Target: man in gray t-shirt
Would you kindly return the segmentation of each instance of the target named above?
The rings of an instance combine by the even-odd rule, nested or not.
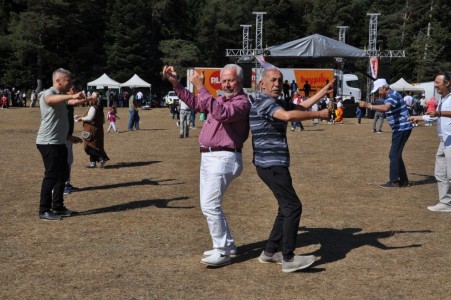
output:
[[[66,106],[66,102],[71,105],[77,105],[82,104],[88,100],[82,92],[69,95],[67,93],[72,86],[71,73],[64,69],[60,68],[53,72],[52,79],[53,83],[52,87],[48,89],[41,95],[40,99],[41,121],[36,140],[37,147],[42,156],[45,169],[44,178],[42,182],[40,197],[39,214],[39,218],[43,220],[60,220],[62,216],[70,216],[73,212],[65,207],[63,198],[64,186],[68,176],[67,149],[65,144],[69,129],[68,115]]]

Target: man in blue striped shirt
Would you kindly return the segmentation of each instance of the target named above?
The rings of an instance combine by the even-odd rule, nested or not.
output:
[[[360,101],[360,107],[368,108],[378,112],[384,112],[387,120],[392,130],[392,142],[389,154],[390,164],[389,181],[379,186],[383,188],[397,188],[408,187],[409,183],[406,169],[402,157],[402,153],[405,145],[411,133],[413,126],[408,120],[409,116],[408,108],[401,95],[401,94],[390,88],[385,79],[377,79],[373,84],[373,88],[371,93],[378,91],[380,98],[384,98],[384,104],[378,105],[373,105],[364,101]]]
[[[262,91],[252,103],[249,118],[254,154],[253,160],[258,175],[267,186],[271,189],[279,204],[278,214],[275,221],[267,243],[258,260],[263,263],[277,263],[282,264],[282,272],[292,272],[309,267],[316,261],[314,255],[300,256],[294,254],[302,207],[301,203],[292,184],[292,179],[289,171],[290,159],[286,135],[287,127],[287,122],[314,119],[328,119],[329,115],[327,108],[320,111],[305,111],[321,99],[326,93],[331,92],[333,81],[328,84],[316,94],[299,105],[295,105],[290,101],[283,101],[279,99],[282,92],[283,75],[276,67],[263,71],[261,80],[259,84]]]

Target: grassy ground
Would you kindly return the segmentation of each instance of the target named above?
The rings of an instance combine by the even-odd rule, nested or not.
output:
[[[384,124],[384,134],[372,134],[370,120],[363,119],[363,125],[357,125],[354,119],[346,119],[344,125],[321,125],[314,127],[308,121],[304,132],[288,132],[292,163],[291,168],[294,184],[303,203],[303,212],[298,238],[297,254],[315,254],[318,258],[314,267],[306,271],[289,274],[282,273],[280,266],[261,264],[256,260],[269,233],[277,208],[275,199],[269,190],[259,179],[252,164],[252,147],[249,139],[245,145],[243,174],[231,184],[224,201],[224,208],[241,255],[232,260],[232,265],[217,269],[210,269],[199,263],[203,252],[212,246],[207,227],[198,204],[198,183],[199,155],[197,139],[201,129],[192,130],[189,139],[179,139],[176,125],[166,108],[140,111],[142,131],[125,133],[128,114],[126,109],[118,110],[120,134],[106,134],[106,150],[111,159],[105,169],[87,169],[88,158],[80,145],[74,147],[75,157],[71,182],[82,190],[65,197],[66,206],[81,213],[57,223],[40,221],[37,215],[40,186],[43,175],[43,163],[34,143],[40,116],[38,108],[0,110],[0,196],[0,299],[317,299],[447,299],[450,293],[451,257],[449,233],[451,229],[450,214],[429,212],[425,207],[438,201],[436,183],[432,176],[437,144],[436,127],[419,127],[414,130],[404,152],[404,158],[413,187],[386,191],[376,186],[388,180],[388,153],[391,137],[388,125]],[[76,133],[81,132],[81,125],[76,123]],[[82,113],[86,108],[77,108],[75,112]]]

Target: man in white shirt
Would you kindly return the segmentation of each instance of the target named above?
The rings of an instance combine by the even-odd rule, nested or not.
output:
[[[440,72],[435,76],[434,86],[438,94],[442,96],[436,111],[431,111],[422,116],[413,116],[407,119],[411,122],[422,121],[437,121],[437,130],[440,143],[436,154],[435,171],[435,177],[437,181],[439,198],[439,203],[435,205],[426,207],[431,211],[438,212],[451,212],[451,156],[451,80],[449,72]]]

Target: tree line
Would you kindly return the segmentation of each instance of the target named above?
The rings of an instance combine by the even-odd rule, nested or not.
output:
[[[390,82],[403,77],[410,82],[430,81],[438,69],[450,69],[451,54],[448,47],[451,43],[450,6],[449,0],[383,0],[379,1],[363,0],[248,0],[231,0],[227,2],[216,0],[31,0],[0,0],[0,87],[8,85],[27,89],[46,88],[51,84],[51,74],[54,69],[61,67],[71,70],[76,78],[85,84],[104,73],[121,83],[127,80],[135,73],[152,84],[153,90],[158,93],[171,88],[159,75],[164,64],[174,65],[184,76],[186,68],[194,66],[215,67],[238,60],[225,56],[225,49],[239,49],[242,45],[242,24],[252,25],[250,32],[251,49],[255,42],[255,16],[251,12],[266,12],[263,24],[263,41],[264,47],[280,44],[316,33],[338,39],[337,25],[349,26],[346,36],[346,43],[362,49],[367,48],[369,20],[367,13],[381,13],[378,19],[378,50],[405,50],[406,58],[383,58],[383,64],[390,66]],[[361,74],[362,80],[368,64],[367,59],[345,60],[345,71]],[[311,65],[312,61],[287,61],[285,67]],[[335,61],[322,60],[317,63],[317,67],[335,67]]]

